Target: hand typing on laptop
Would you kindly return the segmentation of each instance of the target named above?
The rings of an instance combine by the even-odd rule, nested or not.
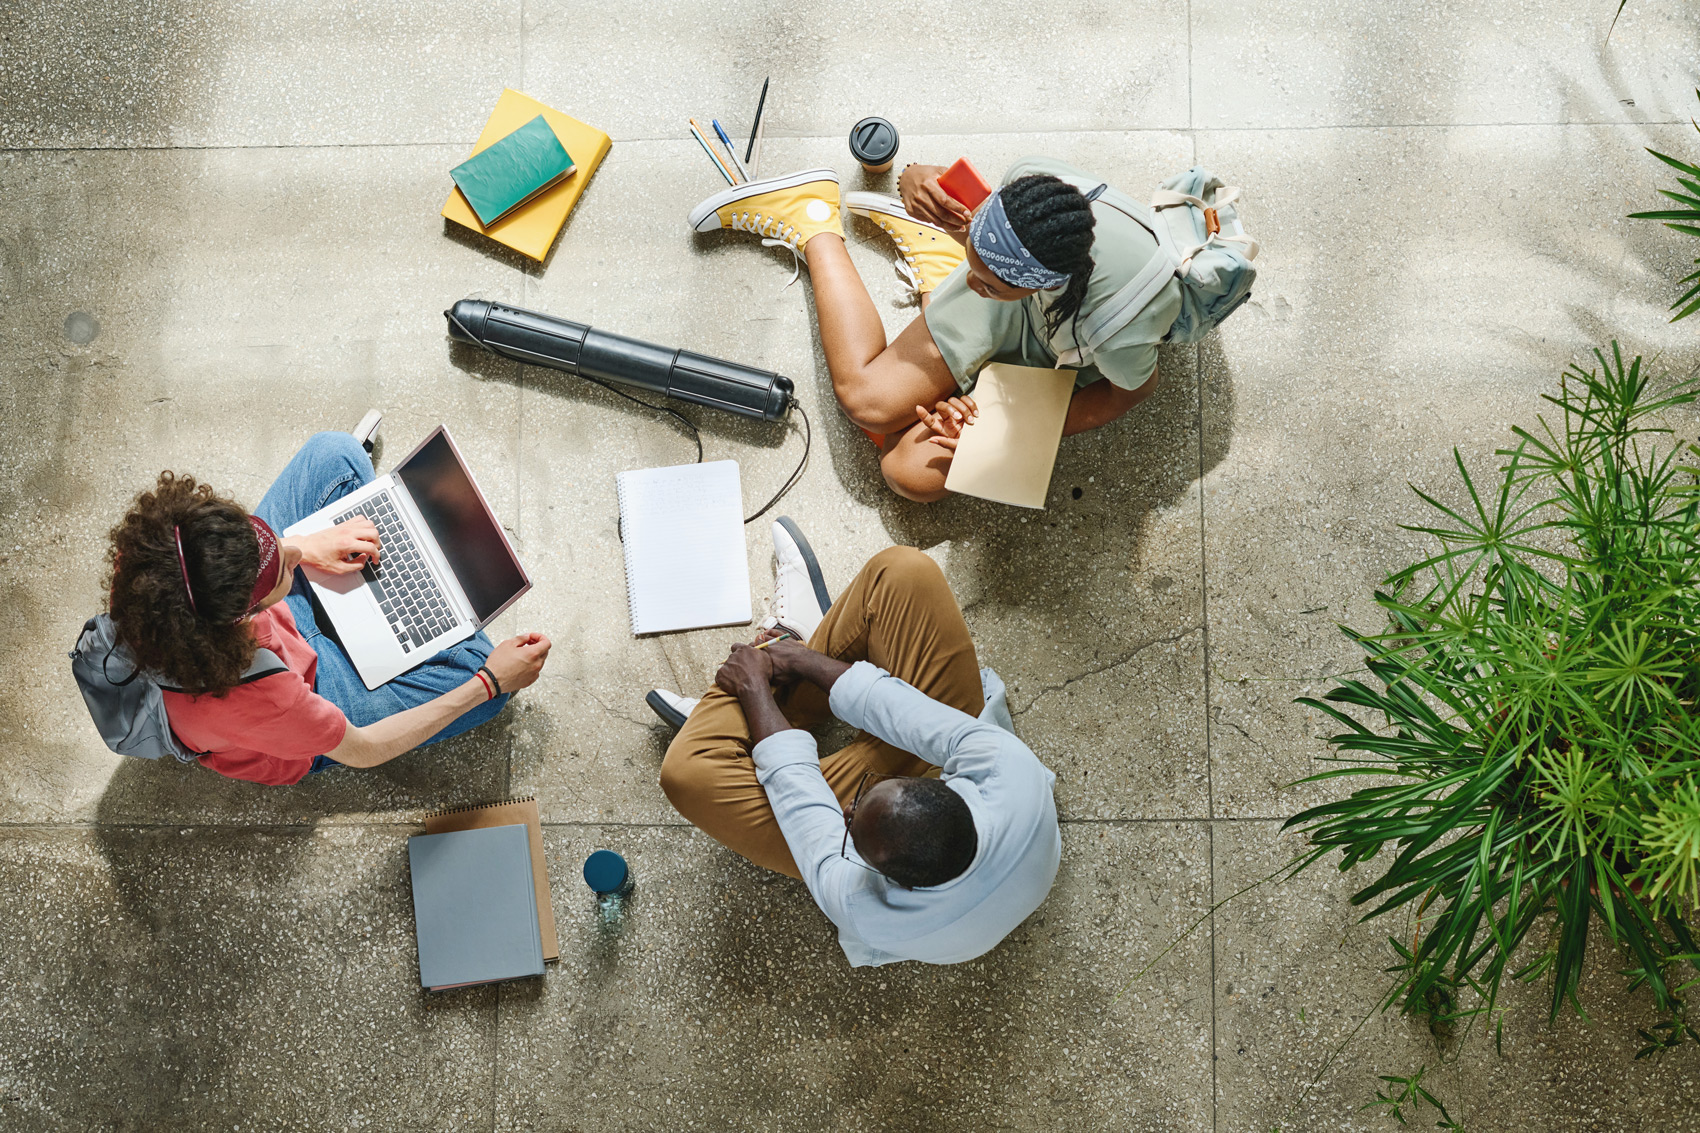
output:
[[[522,633],[495,644],[483,630],[529,588],[529,578],[446,428],[438,427],[389,473],[378,477],[363,442],[373,431],[364,421],[356,433],[322,432],[306,442],[252,512],[190,477],[167,472],[137,497],[113,536],[112,561],[122,563],[111,598],[115,636],[150,673],[157,673],[170,730],[205,767],[234,778],[281,786],[340,764],[366,768],[464,732],[497,716],[513,693],[535,683],[551,649],[542,633]]]
[[[308,534],[285,537],[281,542],[284,547],[299,550],[301,564],[334,575],[350,574],[360,570],[369,563],[378,563],[381,551],[381,539],[376,525],[362,514],[332,527]]]
[[[390,472],[370,479],[299,519],[283,532],[284,538],[324,538],[315,552],[331,564],[328,569],[311,563],[305,574],[315,600],[368,690],[374,690],[482,630],[530,588],[530,582],[502,527],[445,427],[438,427]]]

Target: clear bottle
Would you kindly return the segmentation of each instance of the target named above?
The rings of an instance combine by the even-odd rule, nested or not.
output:
[[[587,884],[597,897],[599,911],[604,922],[610,924],[616,923],[623,919],[626,902],[635,889],[635,883],[625,859],[612,850],[598,849],[586,859],[582,873]]]

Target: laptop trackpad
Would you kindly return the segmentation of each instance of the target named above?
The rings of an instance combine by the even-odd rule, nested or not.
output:
[[[310,581],[318,587],[337,594],[351,594],[366,586],[366,580],[363,573],[358,571],[345,574],[335,575],[310,568],[304,568]]]

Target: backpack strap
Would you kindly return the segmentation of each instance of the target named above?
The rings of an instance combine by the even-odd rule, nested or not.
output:
[[[291,671],[279,656],[269,648],[259,647],[256,651],[252,661],[237,683],[239,685],[249,684],[267,677]],[[158,680],[158,687],[166,691],[183,693],[182,689]]]
[[[266,677],[290,671],[288,667],[278,655],[268,648],[257,648],[253,661],[240,679],[239,684],[251,683]]]
[[[1153,195],[1152,208],[1158,211],[1179,206],[1191,206],[1213,218],[1216,210],[1237,200],[1240,190],[1235,186],[1223,186],[1212,192],[1212,201],[1206,202],[1200,197],[1160,187]],[[1247,260],[1255,260],[1260,247],[1255,239],[1243,233],[1230,233],[1214,230],[1209,232],[1203,242],[1187,248],[1179,254],[1179,273],[1184,275],[1194,255],[1215,243],[1238,243]]]
[[[1180,261],[1166,235],[1147,210],[1123,193],[1111,187],[1100,192],[1095,201],[1124,214],[1147,230],[1159,244],[1143,268],[1126,284],[1094,309],[1091,315],[1082,320],[1074,348],[1058,353],[1058,365],[1079,364],[1133,320],[1163,289],[1179,269]]]
[[[1155,214],[1176,206],[1192,206],[1214,217],[1214,211],[1238,199],[1239,188],[1224,185],[1211,193],[1212,201],[1207,203],[1201,197],[1161,188],[1154,193],[1150,211],[1113,187],[1103,190],[1094,200],[1129,217],[1148,231],[1159,245],[1144,267],[1131,280],[1101,304],[1081,324],[1073,349],[1058,352],[1058,365],[1079,364],[1137,317],[1162,291],[1171,277],[1185,280],[1194,256],[1213,244],[1238,243],[1247,261],[1255,258],[1260,246],[1234,222],[1232,231],[1210,231],[1203,243],[1182,248],[1171,225]]]

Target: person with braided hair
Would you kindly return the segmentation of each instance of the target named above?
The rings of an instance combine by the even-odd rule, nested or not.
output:
[[[1060,161],[1026,157],[1007,170],[998,189],[972,212],[940,188],[941,166],[909,165],[899,177],[900,200],[864,192],[848,193],[843,205],[891,235],[899,252],[898,269],[920,295],[922,314],[889,343],[880,315],[847,252],[841,228],[839,184],[834,171],[820,169],[734,186],[700,203],[689,218],[694,231],[746,230],[793,251],[810,269],[821,339],[837,401],[848,418],[881,444],[881,471],[894,492],[921,503],[941,500],[957,434],[974,415],[973,384],[988,361],[1076,369],[1076,389],[1064,427],[1065,437],[1113,422],[1156,390],[1157,347],[1181,309],[1180,285],[1172,278],[1132,321],[1079,362],[1077,331],[1082,321],[1136,276],[1159,251],[1155,237],[1134,219],[1095,199],[1104,183]]]

